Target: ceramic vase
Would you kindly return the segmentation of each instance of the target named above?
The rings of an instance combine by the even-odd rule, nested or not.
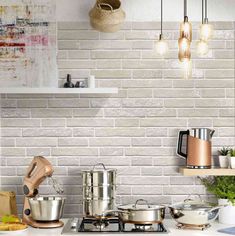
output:
[[[226,199],[219,199],[218,201],[220,206],[225,206],[221,208],[219,212],[219,222],[222,224],[235,225],[235,206],[233,206],[231,202],[230,202]]]

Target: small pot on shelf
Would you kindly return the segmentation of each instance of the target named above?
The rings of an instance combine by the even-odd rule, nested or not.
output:
[[[228,157],[229,161],[229,165],[231,169],[235,169],[235,149],[230,149],[229,156]]]
[[[220,168],[229,168],[230,166],[228,155],[229,155],[230,149],[229,147],[224,147],[226,146],[222,147],[219,151],[218,149],[219,156],[218,156]]]
[[[220,155],[218,156],[219,160],[219,164],[220,168],[228,168],[229,166],[229,157],[228,156]]]

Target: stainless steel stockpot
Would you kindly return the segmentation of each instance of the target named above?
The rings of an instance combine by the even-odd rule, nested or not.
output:
[[[115,206],[116,188],[116,177],[117,173],[116,169],[106,169],[103,163],[99,163],[94,166],[92,170],[88,170],[82,171],[83,181],[83,208],[85,216],[98,216],[102,215],[105,211],[109,210],[113,210]],[[101,166],[103,169],[97,169],[97,166]]]
[[[99,163],[95,165],[92,170],[86,170],[82,171],[83,181],[83,186],[89,187],[88,186],[92,187],[105,186],[110,186],[116,185],[116,177],[117,173],[116,169],[106,169],[105,165],[103,163]],[[98,169],[95,167],[99,166],[99,165],[103,167],[103,169]]]
[[[84,212],[86,216],[92,216],[96,217],[103,216],[104,212],[115,208],[115,200],[113,199],[107,199],[109,200],[101,199],[95,199],[91,200],[84,200],[83,202],[83,206]]]
[[[113,186],[103,186],[95,187],[87,186],[83,186],[83,197],[84,199],[88,199],[90,200],[98,198],[99,199],[111,199],[115,198],[116,190],[116,185],[111,185]]]
[[[183,202],[174,204],[170,206],[169,207],[171,216],[175,219],[175,221],[182,224],[199,226],[197,225],[207,225],[215,220],[218,216],[220,207],[219,206],[213,207],[212,204],[203,202],[204,201],[194,201],[190,199],[187,199]]]
[[[138,199],[135,204],[126,205],[118,206],[118,213],[120,218],[123,222],[139,224],[143,224],[160,223],[164,220],[165,216],[165,211],[166,207],[162,205],[149,205],[147,201],[143,199]],[[145,205],[139,205],[139,201],[140,202],[145,202]]]
[[[65,198],[56,196],[39,196],[41,197],[29,198],[28,198],[30,206],[32,218],[37,221],[56,221],[62,218],[63,211],[65,200]]]

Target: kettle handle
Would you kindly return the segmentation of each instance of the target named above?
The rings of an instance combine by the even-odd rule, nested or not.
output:
[[[178,140],[177,149],[177,153],[180,157],[181,156],[185,158],[187,158],[187,153],[183,153],[182,151],[183,137],[185,135],[189,135],[189,130],[185,131],[180,131],[179,133]]]

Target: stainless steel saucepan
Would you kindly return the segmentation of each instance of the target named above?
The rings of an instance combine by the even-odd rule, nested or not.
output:
[[[160,223],[164,220],[165,216],[165,211],[166,207],[162,205],[150,205],[146,200],[142,199],[138,199],[135,204],[123,205],[116,207],[119,209],[116,211],[105,211],[104,216],[110,213],[114,212],[118,213],[118,215],[121,221],[125,223],[141,224],[145,224]],[[139,202],[144,202],[145,204],[140,206]]]
[[[205,201],[197,201],[189,199],[187,199],[183,202],[174,204],[170,206],[169,205],[170,213],[171,215],[176,222],[187,225],[196,225],[194,226],[203,225],[207,225],[214,221],[217,217],[219,213],[219,211],[221,207],[219,206],[212,206],[212,204],[204,202]]]

